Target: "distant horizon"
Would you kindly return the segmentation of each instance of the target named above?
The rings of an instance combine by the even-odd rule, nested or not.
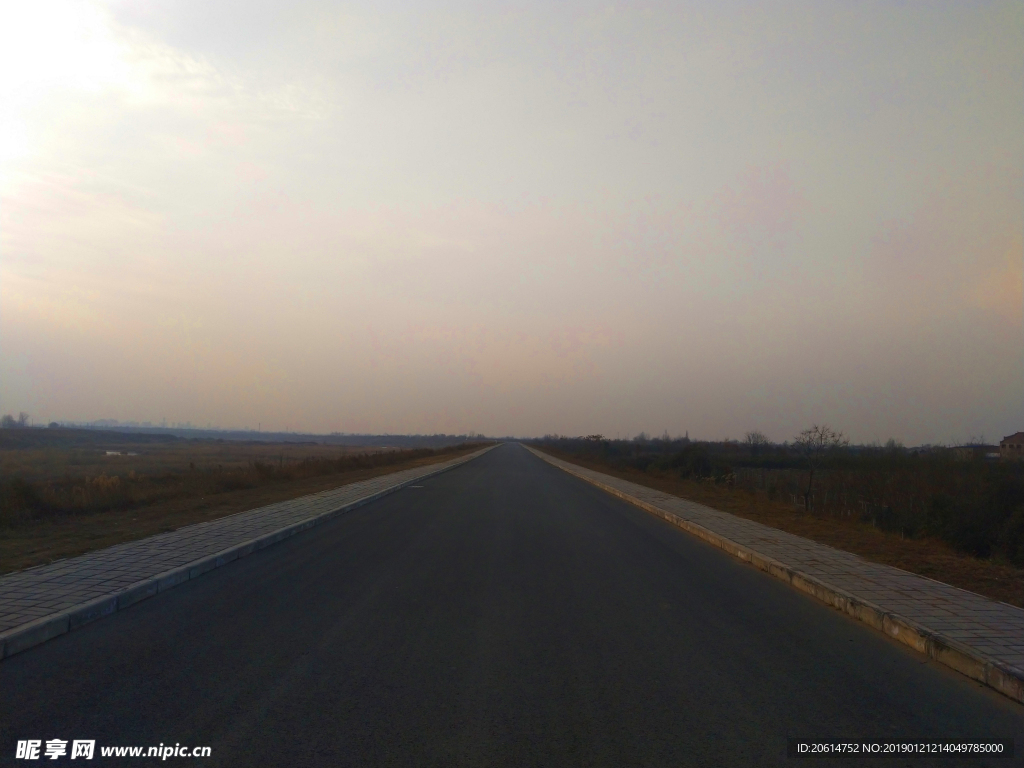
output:
[[[114,419],[99,419],[87,422],[55,419],[47,423],[29,423],[23,428],[46,429],[54,422],[61,428],[74,428],[122,430],[156,430],[182,432],[269,435],[292,435],[302,437],[431,438],[445,438],[460,437],[470,439],[477,438],[491,440],[541,440],[547,438],[580,439],[601,433],[586,433],[575,435],[552,433],[537,435],[489,435],[471,431],[456,433],[424,433],[402,432],[381,433],[367,432],[329,432],[282,430],[262,430],[258,428],[203,426],[185,424],[157,424],[150,422],[124,422]],[[912,444],[893,437],[897,444],[908,450],[926,448],[973,446],[980,447],[997,447],[1000,440],[1016,433],[1012,432],[996,438],[981,435],[947,443],[928,443]],[[687,430],[684,434],[668,435],[667,440],[671,442],[686,440],[696,443],[744,443],[746,436],[715,438],[691,436]],[[631,436],[601,435],[602,439],[620,441],[665,441],[667,433],[653,434],[641,432]],[[885,446],[881,441],[851,442],[851,447],[864,448]],[[766,435],[770,445],[782,446],[792,442],[796,435],[778,440]]]

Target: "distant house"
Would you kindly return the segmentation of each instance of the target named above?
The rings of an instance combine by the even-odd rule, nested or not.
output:
[[[1000,443],[999,448],[1000,457],[1003,459],[1009,459],[1024,460],[1024,432],[1018,432],[1014,434],[1003,438]]]

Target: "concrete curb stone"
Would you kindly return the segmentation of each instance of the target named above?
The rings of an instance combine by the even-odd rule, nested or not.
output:
[[[5,657],[22,651],[65,633],[69,631],[70,623],[70,617],[68,613],[63,613],[40,618],[19,627],[17,633],[4,638],[4,653]]]
[[[103,617],[113,613],[117,610],[117,596],[111,596],[94,599],[68,610],[69,622],[69,631],[77,628]]]

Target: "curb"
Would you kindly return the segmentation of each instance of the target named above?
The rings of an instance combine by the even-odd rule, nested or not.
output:
[[[752,549],[604,483],[556,463],[553,458],[529,446],[524,446],[540,459],[616,497],[655,515],[796,588],[878,630],[940,663],[992,688],[1024,705],[1024,671],[993,659],[959,642],[895,613],[886,611],[878,606],[819,579],[759,553]]]
[[[273,545],[294,535],[391,494],[407,486],[456,468],[498,447],[499,443],[469,455],[447,466],[402,482],[328,512],[322,513],[172,569],[135,583],[115,593],[99,597],[71,607],[60,613],[43,617],[0,633],[0,659],[5,659],[161,593],[252,553]]]

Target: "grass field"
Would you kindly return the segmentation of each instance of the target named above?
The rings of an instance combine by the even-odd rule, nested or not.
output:
[[[479,449],[483,444],[471,443],[436,449],[389,450],[308,443],[271,443],[183,439],[166,436],[128,435],[90,430],[1,430],[0,435],[0,573],[14,571],[128,541],[404,469],[443,461]]]
[[[292,464],[311,458],[335,458],[345,455],[379,453],[385,449],[305,443],[209,440],[192,440],[163,435],[142,435],[93,430],[55,429],[51,430],[0,430],[0,478],[20,477],[30,482],[51,481],[88,476],[126,476],[130,473],[151,476],[217,468],[232,470],[249,466],[253,461],[280,465]]]
[[[649,468],[645,471],[557,450],[549,445],[540,445],[541,449],[564,460],[683,498],[862,556],[868,560],[893,566],[987,596],[1020,607],[1024,607],[1024,569],[995,559],[973,557],[957,551],[950,545],[933,537],[905,538],[898,533],[884,531],[857,519],[809,514],[791,504],[769,499],[766,495],[712,483],[680,478],[677,474]]]

